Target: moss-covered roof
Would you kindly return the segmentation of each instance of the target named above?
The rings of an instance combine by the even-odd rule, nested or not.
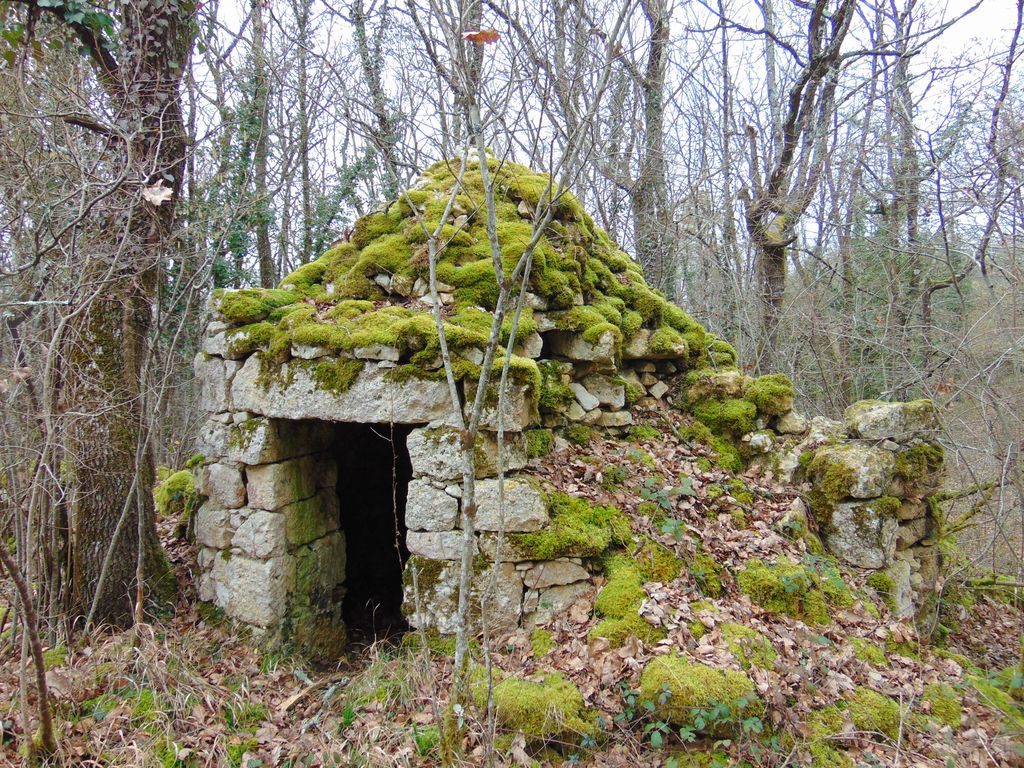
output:
[[[217,294],[219,314],[232,326],[228,331],[228,345],[237,356],[260,350],[266,362],[285,363],[296,346],[319,347],[340,355],[377,344],[399,349],[403,361],[419,368],[436,368],[438,341],[427,293],[428,261],[424,224],[433,232],[443,215],[457,176],[457,161],[436,163],[399,199],[357,221],[348,238],[285,278],[277,289],[247,289]],[[577,332],[588,342],[611,335],[619,352],[640,334],[649,356],[676,360],[688,368],[735,363],[735,351],[705,332],[700,324],[645,283],[641,270],[590,217],[569,191],[556,195],[554,217],[537,246],[528,280],[531,308],[525,308],[516,339],[518,344],[536,331],[535,311],[545,313],[546,328]],[[460,190],[442,230],[443,245],[437,268],[449,346],[456,350],[486,346],[498,292],[486,231],[485,197],[479,164],[471,163],[462,175]],[[534,211],[549,185],[549,177],[518,164],[490,160],[496,192],[497,232],[506,268],[515,264],[531,240]],[[505,325],[502,343],[508,345],[511,321]],[[521,367],[530,368],[529,361],[517,360]]]

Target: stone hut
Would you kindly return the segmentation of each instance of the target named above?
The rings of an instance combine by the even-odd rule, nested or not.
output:
[[[441,362],[430,293],[424,229],[439,225],[455,180],[451,163],[438,163],[396,202],[359,220],[347,238],[285,279],[278,288],[215,292],[196,368],[206,420],[201,429],[200,491],[206,498],[197,515],[201,599],[312,654],[335,654],[352,623],[388,624],[404,613],[412,624],[445,633],[454,631],[459,552],[460,458],[453,405]],[[500,355],[512,354],[504,424],[505,508],[498,509],[496,407],[486,409],[477,450],[477,590],[493,582],[489,614],[499,628],[538,622],[566,607],[593,585],[586,549],[514,546],[495,551],[499,527],[512,536],[542,536],[559,525],[551,500],[534,480],[517,473],[564,431],[584,426],[623,431],[632,424],[631,404],[674,400],[697,414],[716,450],[735,461],[768,460],[795,473],[818,471],[798,455],[839,439],[836,435],[817,440],[812,428],[792,412],[792,389],[782,376],[751,379],[735,371],[735,351],[646,284],[640,269],[590,218],[568,191],[556,197],[554,219],[536,249],[516,339],[506,322]],[[443,228],[437,287],[462,404],[474,395],[498,292],[484,222],[483,186],[479,166],[469,165]],[[531,239],[534,213],[548,187],[548,178],[516,164],[493,165],[502,259],[513,264]],[[826,496],[845,515],[842,501],[863,496],[847,487]]]

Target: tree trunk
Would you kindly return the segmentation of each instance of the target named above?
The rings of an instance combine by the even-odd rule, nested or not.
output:
[[[670,29],[668,9],[664,0],[644,0],[643,7],[651,28],[647,62],[641,87],[644,110],[644,148],[641,168],[633,189],[634,230],[637,258],[643,268],[648,281],[671,297],[676,293],[676,286],[667,183],[667,170],[664,146],[664,87]]]
[[[63,341],[66,357],[62,395],[69,414],[67,466],[70,502],[69,536],[73,611],[90,615],[93,621],[123,626],[131,622],[136,595],[168,585],[169,568],[156,535],[150,491],[154,475],[146,428],[150,391],[146,378],[151,321],[183,176],[186,141],[181,113],[180,84],[191,46],[189,18],[175,3],[157,3],[154,8],[124,5],[120,62],[98,41],[90,54],[100,65],[100,78],[132,134],[128,153],[137,182],[126,182],[112,199],[101,224],[110,235],[109,251],[90,255],[83,269],[85,285],[96,286],[96,293],[71,320]],[[169,188],[169,199],[152,203],[142,192]],[[136,585],[136,567],[140,551],[146,585]]]
[[[271,248],[270,231],[271,214],[267,184],[269,149],[268,122],[269,84],[266,57],[266,36],[262,13],[262,0],[253,0],[251,7],[253,30],[252,57],[253,73],[253,110],[257,121],[254,154],[254,200],[256,224],[256,240],[261,286],[265,288],[274,288],[278,281]]]

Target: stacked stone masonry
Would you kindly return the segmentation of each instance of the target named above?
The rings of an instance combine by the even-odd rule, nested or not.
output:
[[[322,636],[345,637],[339,609],[345,592],[345,540],[338,521],[361,510],[339,508],[336,467],[330,445],[331,423],[414,424],[405,442],[413,472],[404,512],[408,552],[405,610],[411,623],[448,634],[455,629],[459,559],[464,540],[460,524],[462,457],[448,386],[444,380],[390,375],[404,358],[394,349],[357,349],[351,356],[325,354],[322,350],[295,348],[276,376],[264,377],[260,354],[231,351],[231,327],[220,314],[215,298],[202,350],[195,359],[201,406],[209,415],[200,429],[198,449],[207,459],[199,474],[199,491],[206,498],[197,516],[201,599],[216,603],[232,617],[324,652]],[[524,350],[534,356],[550,348],[548,364],[555,385],[571,395],[542,410],[532,386],[515,383],[507,391],[504,418],[504,505],[499,504],[497,429],[496,397],[487,396],[476,452],[476,572],[473,597],[490,588],[489,615],[493,628],[533,625],[563,611],[593,587],[592,574],[598,566],[577,557],[540,561],[526,559],[501,540],[501,535],[539,531],[548,523],[548,498],[534,478],[515,474],[527,464],[526,429],[579,423],[621,432],[633,424],[626,398],[663,399],[671,389],[665,380],[684,368],[686,360],[645,359],[639,343],[618,367],[613,349],[601,339],[589,343],[579,334],[547,330]],[[332,361],[349,357],[364,362],[353,383],[342,391],[322,386],[302,360]],[[459,381],[462,403],[473,402],[476,381]],[[482,351],[460,350],[462,358],[482,358]],[[554,324],[537,311],[540,329]]]
[[[903,403],[861,401],[848,407],[841,422],[817,417],[808,421],[794,413],[778,423],[776,441],[760,461],[786,480],[808,482],[807,504],[826,549],[849,565],[886,574],[893,587],[887,596],[899,616],[913,616],[934,605],[933,597],[939,581],[941,566],[937,522],[927,499],[939,489],[944,471],[943,449],[937,438],[940,426],[937,412],[930,400]]]
[[[343,515],[359,515],[359,509],[338,509],[337,469],[330,451],[330,422],[416,424],[406,443],[413,470],[405,511],[409,557],[405,577],[405,610],[411,623],[446,634],[455,630],[459,557],[464,542],[460,522],[462,458],[446,381],[388,376],[401,357],[387,350],[361,350],[365,363],[348,390],[324,389],[303,366],[269,380],[260,376],[260,355],[231,356],[220,340],[226,324],[216,318],[207,329],[207,343],[195,362],[202,406],[210,413],[200,432],[200,450],[208,459],[200,474],[200,491],[206,498],[197,516],[201,599],[214,602],[234,618],[320,648],[325,636],[344,638],[340,607],[345,588],[345,539],[338,525]],[[893,582],[893,603],[902,616],[916,613],[926,601],[938,577],[940,560],[925,496],[935,490],[941,476],[941,450],[933,440],[938,423],[930,402],[912,403],[859,402],[846,411],[844,422],[805,418],[790,409],[740,438],[752,460],[786,479],[810,482],[809,505],[827,549],[852,566],[887,572]],[[476,452],[477,498],[474,600],[490,588],[489,613],[495,629],[544,622],[590,590],[596,565],[573,557],[541,562],[522,558],[507,543],[499,550],[499,533],[537,532],[548,523],[548,498],[533,478],[515,474],[528,463],[524,429],[581,423],[618,431],[632,424],[626,390],[652,404],[670,393],[668,381],[685,366],[679,361],[640,358],[617,361],[571,333],[548,331],[537,347],[552,350],[547,373],[570,395],[539,411],[536,392],[521,383],[511,386],[506,403],[504,515],[498,498],[496,408],[486,409]],[[735,387],[739,373],[723,370],[715,387]],[[474,381],[459,382],[464,404],[475,396]],[[293,361],[314,354],[308,350],[292,350]]]

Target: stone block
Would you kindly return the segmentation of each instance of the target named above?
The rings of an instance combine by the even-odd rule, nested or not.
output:
[[[625,427],[633,424],[633,418],[631,413],[627,411],[618,411],[616,412],[601,412],[595,423],[601,427]]]
[[[593,589],[593,585],[588,581],[581,581],[570,584],[553,586],[545,589],[531,589],[526,591],[523,601],[523,625],[529,627],[547,623],[557,617],[564,615],[575,602]]]
[[[415,429],[407,436],[406,447],[410,457],[414,475],[419,477],[426,476],[441,480],[459,480],[462,476],[462,455],[458,430],[449,427]],[[480,478],[497,475],[497,461],[498,453],[496,436],[492,432],[482,431],[478,433],[475,451],[476,476]],[[528,461],[525,438],[520,432],[504,434],[504,460],[506,472],[523,468]]]
[[[810,467],[810,478],[812,483],[819,486],[829,485],[827,492],[835,499],[840,491],[846,496],[861,499],[875,498],[886,494],[892,481],[895,459],[892,453],[869,445],[857,444],[846,444],[822,447],[816,453]]]
[[[338,529],[340,519],[338,494],[331,490],[321,490],[315,496],[286,505],[279,510],[284,519],[288,545],[292,547],[309,543],[325,535]],[[359,514],[362,510],[351,510],[350,514]]]
[[[233,547],[240,549],[245,554],[258,559],[266,559],[272,556],[285,554],[287,547],[285,531],[285,518],[281,513],[253,510],[235,532],[231,542]]]
[[[432,560],[457,560],[461,558],[463,543],[463,531],[408,531],[406,538],[406,545],[411,554]],[[475,539],[472,546],[474,556],[478,550]]]
[[[397,362],[402,358],[399,349],[391,346],[379,344],[374,344],[367,347],[359,347],[354,350],[355,357],[359,359],[374,360],[384,360],[393,362]]]
[[[196,513],[196,537],[199,544],[217,549],[224,549],[230,546],[233,531],[230,526],[231,516],[231,510],[220,509],[204,503]]]
[[[277,510],[293,502],[309,498],[316,492],[316,481],[315,462],[312,457],[307,456],[280,462],[249,467],[247,471],[247,491],[250,507],[272,511]]]
[[[582,384],[578,382],[573,382],[568,385],[572,391],[579,406],[585,411],[590,411],[599,407],[600,403],[599,399],[593,394]]]
[[[199,409],[212,413],[232,410],[229,373],[234,371],[234,366],[220,358],[201,352],[195,356],[193,365],[199,396]]]
[[[499,558],[498,547],[499,533],[485,531],[478,534],[478,545],[481,553],[490,560],[503,562],[520,563],[531,561],[535,558],[534,554],[521,551],[513,542],[511,536],[505,536]]]
[[[338,472],[337,462],[331,457],[324,455],[318,455],[314,457],[316,472],[316,484],[318,489],[324,489],[333,490],[337,488]]]
[[[653,397],[660,400],[669,390],[669,386],[662,381],[659,380],[648,389],[648,393]]]
[[[930,529],[929,520],[925,517],[920,517],[900,524],[897,530],[897,549],[902,550],[907,549],[917,544],[928,537],[930,533]]]
[[[426,479],[419,478],[409,481],[405,513],[406,526],[411,531],[447,531],[455,528],[459,513],[458,501],[443,490],[435,487]]]
[[[287,596],[292,587],[294,579],[294,564],[291,558],[284,556],[263,560],[254,559],[240,555],[233,555],[228,562],[229,580],[227,586],[228,597],[226,611],[234,618],[247,623],[265,627],[275,624],[282,619],[287,608]]]
[[[583,581],[587,581],[589,586],[590,573],[580,565],[569,560],[561,559],[550,561],[538,562],[523,574],[524,585],[528,588],[541,589]]]
[[[863,568],[880,569],[890,564],[896,552],[898,521],[895,510],[889,509],[887,501],[843,503],[836,505],[829,521],[825,538],[828,549],[845,562]]]
[[[616,335],[610,331],[603,333],[592,343],[585,340],[581,334],[575,332],[555,330],[549,333],[550,347],[554,355],[566,358],[573,361],[592,362],[609,366],[614,366],[618,343]]]
[[[454,415],[447,382],[412,378],[397,380],[387,377],[385,369],[370,365],[365,366],[348,389],[341,391],[321,386],[314,374],[317,365],[329,364],[329,358],[313,361],[293,360],[281,366],[280,375],[265,383],[262,378],[259,358],[250,357],[235,376],[231,386],[232,397],[237,408],[250,410],[272,417],[292,419],[314,419],[327,421],[369,423],[410,423],[451,422]]]
[[[303,422],[255,417],[229,427],[224,451],[213,455],[224,455],[228,460],[248,465],[264,464],[281,461],[321,450],[328,446],[333,436],[330,425],[322,422]]]
[[[522,340],[514,349],[514,354],[533,359],[537,359],[541,357],[543,346],[543,340],[539,333],[533,332]]]
[[[905,403],[869,400],[857,402],[849,406],[844,413],[844,422],[851,437],[873,440],[891,439],[897,442],[904,442],[915,437],[936,432],[939,427],[939,423],[937,410],[931,400],[924,399]]]
[[[547,499],[544,493],[535,484],[524,479],[515,479],[507,478],[504,484],[504,506],[499,505],[498,480],[482,480],[476,484],[476,494],[477,511],[475,521],[476,529],[482,531],[499,531],[503,513],[504,527],[507,532],[525,532],[541,530],[549,521]]]
[[[795,411],[791,410],[778,417],[775,426],[775,431],[781,434],[802,434],[808,429],[808,422],[806,418]]]
[[[330,355],[332,351],[325,347],[313,345],[299,344],[293,344],[291,347],[291,353],[292,357],[304,360],[313,360]]]
[[[344,534],[336,531],[299,548],[295,551],[295,603],[327,608],[341,585],[345,583],[347,558],[346,545]]]
[[[207,499],[211,506],[227,509],[236,509],[244,506],[246,499],[245,486],[241,471],[238,466],[221,463],[214,463],[204,466],[199,473],[199,490]]]
[[[411,558],[406,566],[404,610],[413,626],[433,630],[446,635],[454,634],[458,628],[457,609],[460,566],[458,562],[445,563],[438,568],[417,558]],[[513,629],[518,625],[522,608],[523,586],[522,578],[512,563],[498,563],[474,574],[470,592],[470,619],[473,631],[479,631],[481,598],[486,595],[488,626],[492,632],[499,633]],[[418,601],[412,587],[413,580],[409,571],[414,568],[420,569],[418,579],[419,592]]]
[[[509,380],[503,402],[503,427],[506,432],[518,432],[540,421],[535,394],[530,386],[514,383]],[[499,381],[492,381],[488,384],[481,413],[480,423],[482,430],[498,430],[498,397]],[[470,419],[477,392],[477,381],[468,378],[465,382],[466,405],[464,409],[466,419]]]

